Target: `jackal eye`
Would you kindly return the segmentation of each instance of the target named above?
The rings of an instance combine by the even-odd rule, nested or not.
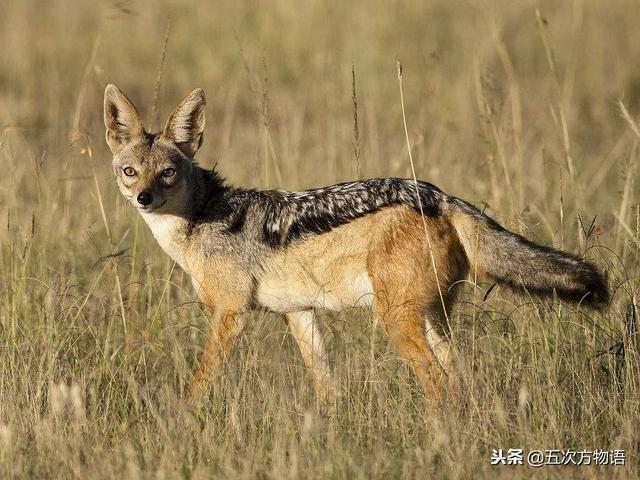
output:
[[[167,178],[175,175],[176,171],[174,168],[165,168],[161,173],[162,176]]]
[[[130,176],[135,176],[137,172],[136,171],[134,168],[130,167],[126,167],[123,169],[123,173],[127,176],[132,177]]]

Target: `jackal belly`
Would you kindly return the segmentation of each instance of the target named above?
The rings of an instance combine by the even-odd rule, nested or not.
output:
[[[319,307],[337,311],[354,306],[370,306],[373,301],[373,290],[367,267],[368,246],[370,239],[369,235],[363,235],[361,231],[373,218],[359,219],[331,232],[309,238],[295,245],[275,253],[262,265],[263,272],[258,280],[255,297],[258,303],[274,311],[283,312]]]
[[[365,268],[359,268],[353,265],[341,266],[335,265],[330,271],[318,271],[314,269],[306,269],[302,266],[283,265],[284,268],[271,269],[261,280],[256,291],[256,299],[259,304],[277,312],[284,312],[297,311],[312,308],[325,308],[336,311],[356,306],[368,306],[372,304],[373,294],[372,285]]]

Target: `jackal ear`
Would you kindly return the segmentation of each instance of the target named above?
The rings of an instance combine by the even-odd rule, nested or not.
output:
[[[173,111],[169,117],[163,131],[163,136],[167,139],[175,143],[181,151],[190,158],[194,157],[196,153],[202,144],[205,121],[206,98],[203,90],[199,88],[191,92]]]
[[[114,155],[120,151],[124,146],[133,140],[140,137],[144,134],[144,130],[140,116],[137,110],[130,100],[114,85],[110,84],[105,88],[104,103],[104,121],[106,129],[106,141],[111,150]]]

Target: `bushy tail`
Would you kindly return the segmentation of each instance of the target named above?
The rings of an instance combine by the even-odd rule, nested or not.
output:
[[[503,284],[516,291],[526,291],[539,296],[550,296],[555,291],[559,298],[598,309],[602,308],[609,303],[609,295],[606,280],[600,271],[592,264],[574,255],[536,244],[519,235],[505,229],[471,205],[454,197],[448,197],[447,202],[447,209],[469,261],[471,270],[486,275],[498,283]]]

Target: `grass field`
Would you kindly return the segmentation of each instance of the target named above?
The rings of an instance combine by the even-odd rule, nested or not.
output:
[[[640,341],[629,330],[638,300],[640,248],[640,12],[636,0],[352,1],[160,1],[5,0],[0,18],[0,473],[0,478],[546,478],[638,478],[640,474]],[[195,87],[204,87],[208,97],[207,129],[198,162],[216,168],[234,183],[263,188],[301,189],[356,178],[412,175],[402,121],[396,59],[404,65],[404,98],[409,138],[418,177],[477,204],[509,228],[539,242],[583,254],[607,271],[614,302],[603,315],[556,302],[515,296],[503,289],[469,282],[452,319],[458,377],[447,388],[445,406],[425,411],[424,395],[409,368],[398,360],[369,311],[320,312],[341,394],[335,418],[321,416],[300,355],[281,317],[257,311],[208,400],[191,409],[182,398],[205,339],[206,316],[186,277],[159,248],[141,218],[121,199],[111,175],[111,157],[103,139],[102,96],[106,83],[118,84],[140,107],[148,124],[159,129],[174,104]],[[626,466],[491,466],[491,452],[496,449],[626,450]]]

